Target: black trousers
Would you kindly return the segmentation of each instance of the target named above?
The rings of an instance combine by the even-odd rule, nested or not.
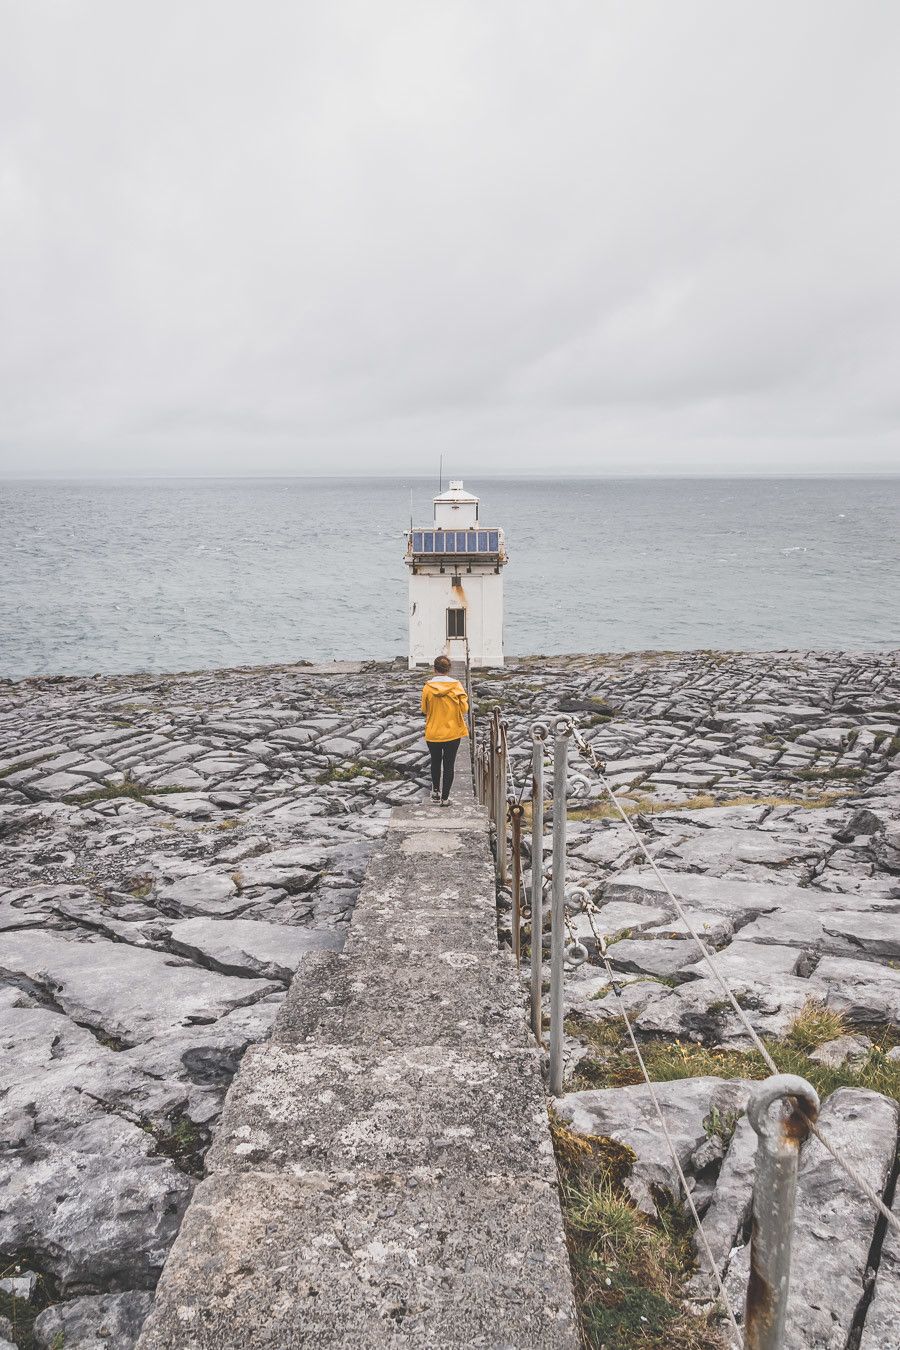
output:
[[[449,796],[454,776],[455,762],[461,738],[442,742],[426,742],[430,753],[432,786],[436,792],[440,792],[445,801]]]

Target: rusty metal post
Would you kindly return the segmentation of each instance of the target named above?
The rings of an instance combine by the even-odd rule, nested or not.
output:
[[[489,820],[495,822],[497,801],[496,794],[496,772],[498,725],[499,719],[496,710],[492,715],[489,726],[489,741],[486,750],[487,757],[486,772],[486,784]]]
[[[543,944],[543,881],[544,877],[543,856],[544,810],[544,746],[547,729],[538,722],[532,729],[533,752],[532,775],[532,833],[531,856],[531,952],[530,1005],[532,1030],[538,1043],[543,1045],[541,995]]]
[[[559,720],[556,725],[554,749],[553,832],[551,931],[550,1032],[550,1076],[549,1087],[551,1095],[558,1096],[562,1092],[563,1070],[563,988],[566,856],[567,818],[567,775],[568,741],[571,730],[569,722]]]
[[[520,802],[514,801],[509,805],[509,812],[511,828],[512,870],[512,948],[517,967],[521,960],[521,899],[522,871],[521,867],[522,823],[524,808]]]
[[[777,1073],[755,1087],[747,1107],[747,1116],[758,1136],[754,1183],[750,1273],[745,1304],[745,1350],[782,1350],[790,1280],[790,1262],[799,1150],[817,1116],[820,1102],[815,1089],[801,1076]]]

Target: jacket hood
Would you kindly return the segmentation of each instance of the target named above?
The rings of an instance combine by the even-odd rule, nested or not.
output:
[[[454,678],[437,676],[426,682],[426,686],[435,697],[448,697],[457,698],[465,692],[460,682]]]

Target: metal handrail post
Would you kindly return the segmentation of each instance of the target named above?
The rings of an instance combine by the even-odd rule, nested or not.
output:
[[[490,719],[489,740],[487,751],[487,794],[489,817],[492,822],[496,822],[496,810],[497,806],[496,793],[496,778],[497,740],[499,732],[497,712],[495,712]]]
[[[498,879],[501,886],[506,886],[509,876],[508,858],[507,803],[507,730],[505,721],[499,720],[499,731],[497,772],[498,776],[497,809],[497,865]]]
[[[521,871],[522,823],[524,808],[520,802],[514,801],[509,808],[511,831],[512,868],[512,948],[517,967],[521,960],[521,925],[522,921],[521,898],[522,877]]]
[[[543,853],[544,813],[544,753],[545,729],[541,726],[532,728],[533,749],[532,778],[531,911],[531,958],[530,1003],[532,1031],[539,1044],[543,1044],[541,986],[542,980],[543,936],[543,882],[544,876]]]
[[[745,1350],[782,1350],[789,1290],[791,1249],[800,1144],[805,1140],[818,1115],[819,1099],[813,1087],[803,1078],[788,1074],[774,1074],[756,1087],[747,1105],[747,1116],[758,1136],[754,1181],[750,1271],[745,1302]]]
[[[563,986],[567,815],[566,810],[568,743],[570,728],[569,723],[557,722],[554,744],[553,847],[552,872],[550,1014],[550,1094],[556,1096],[561,1094],[563,1080]]]
[[[471,674],[470,651],[467,637],[465,647],[466,654],[465,667],[465,689],[468,707],[467,720],[469,736],[469,746],[470,760],[474,779],[475,759],[475,742],[476,736],[475,717],[473,705]]]

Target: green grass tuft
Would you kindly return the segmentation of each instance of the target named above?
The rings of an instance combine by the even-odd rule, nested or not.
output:
[[[192,790],[176,786],[156,787],[142,783],[126,774],[121,784],[108,784],[86,792],[69,796],[65,800],[70,804],[82,806],[101,801],[112,800],[119,798],[127,798],[145,803],[153,796],[179,794]]]
[[[839,1087],[864,1087],[900,1101],[900,1063],[889,1061],[886,1055],[898,1038],[894,1031],[881,1027],[856,1028],[871,1037],[874,1044],[865,1059],[838,1067],[823,1066],[810,1059],[808,1053],[787,1041],[768,1039],[763,1041],[781,1072],[798,1074],[810,1082],[823,1101]],[[647,1040],[640,1048],[652,1081],[666,1081],[706,1076],[760,1079],[768,1077],[770,1071],[757,1050],[713,1050],[690,1042]],[[580,1061],[571,1081],[574,1090],[632,1085],[644,1081],[621,1021],[612,1019],[598,1024],[572,1016],[567,1019],[567,1030],[592,1047],[590,1056]],[[802,1016],[800,1037],[809,1040],[811,1015]],[[824,1034],[825,1023],[819,1022],[819,1034]]]
[[[331,765],[319,774],[316,781],[321,784],[333,782],[345,782],[357,778],[367,778],[372,780],[391,781],[401,780],[404,776],[398,769],[391,765],[377,761],[363,760],[352,760],[341,764]]]
[[[819,1000],[809,999],[791,1025],[786,1037],[786,1043],[793,1049],[808,1053],[823,1044],[846,1034],[847,1028],[841,1015],[829,1009]]]
[[[638,1212],[623,1187],[635,1155],[607,1138],[578,1136],[551,1113],[551,1126],[560,1177],[562,1209],[585,1345],[592,1350],[719,1350],[724,1344],[707,1317],[690,1314],[682,1306],[683,1286],[692,1264],[688,1225],[677,1210],[661,1204],[658,1223]]]

